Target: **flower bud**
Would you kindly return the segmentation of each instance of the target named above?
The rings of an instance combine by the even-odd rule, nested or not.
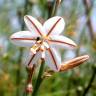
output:
[[[57,0],[57,3],[60,4],[61,2],[61,0]]]
[[[31,93],[33,92],[33,87],[31,83],[29,83],[26,88],[26,92]]]
[[[83,63],[84,62],[89,59],[89,56],[87,55],[82,55],[84,56],[80,56],[70,60],[66,62],[61,64],[61,68],[60,69],[61,73],[63,71],[68,71],[66,70],[71,69]]]

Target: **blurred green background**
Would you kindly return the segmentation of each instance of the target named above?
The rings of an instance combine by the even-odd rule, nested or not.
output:
[[[44,80],[39,90],[38,96],[96,96],[96,0],[61,0],[61,4],[59,5],[55,15],[58,15],[63,17],[66,23],[66,25],[63,34],[76,42],[78,46],[78,48],[74,49],[62,49],[62,61],[70,60],[72,58],[85,54],[89,54],[90,58],[91,59],[87,62],[81,65],[80,66],[66,72],[58,73],[55,74],[51,77]],[[24,65],[26,62],[28,54],[28,49],[26,48],[21,48],[14,45],[10,42],[10,35],[18,31],[23,30],[27,30],[26,26],[24,25],[23,16],[27,14],[34,16],[36,18],[42,23],[50,17],[52,12],[51,12],[55,0],[0,0],[0,96],[22,96],[24,89],[25,84],[27,77],[26,69]],[[36,78],[34,75],[33,81],[33,85]]]

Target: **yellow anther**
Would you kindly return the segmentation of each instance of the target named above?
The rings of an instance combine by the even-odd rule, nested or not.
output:
[[[43,41],[40,40],[36,42],[38,43],[36,44],[39,44]]]
[[[35,45],[31,47],[31,51],[35,54],[39,47],[36,43]]]
[[[49,36],[43,35],[43,38],[49,40],[51,38]]]
[[[32,45],[32,49],[34,49],[34,50],[38,48],[37,44],[36,43],[33,47]]]

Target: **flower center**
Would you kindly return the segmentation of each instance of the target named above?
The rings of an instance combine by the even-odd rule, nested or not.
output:
[[[36,41],[39,41],[40,39],[40,37],[38,37],[37,36]]]
[[[35,54],[36,54],[36,51],[40,49],[41,51],[45,51],[48,47],[49,49],[49,46],[46,40],[46,37],[37,37],[36,40],[35,44],[31,47],[31,51]]]

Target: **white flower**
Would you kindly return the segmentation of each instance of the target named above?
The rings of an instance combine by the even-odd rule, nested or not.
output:
[[[24,18],[24,20],[29,30],[30,31],[21,31],[13,34],[11,37],[12,42],[17,45],[20,46],[26,47],[30,47],[31,52],[29,53],[32,55],[28,63],[28,65],[36,64],[37,60],[41,58],[43,58],[48,66],[52,69],[52,70],[57,71],[60,69],[61,59],[61,58],[58,54],[57,49],[56,51],[56,47],[64,47],[66,45],[73,46],[71,47],[76,47],[76,44],[71,40],[66,37],[65,37],[59,34],[63,31],[65,24],[64,19],[62,17],[56,16],[51,18],[46,21],[43,25],[34,18],[31,16],[26,15]],[[54,46],[55,44],[55,48]]]

